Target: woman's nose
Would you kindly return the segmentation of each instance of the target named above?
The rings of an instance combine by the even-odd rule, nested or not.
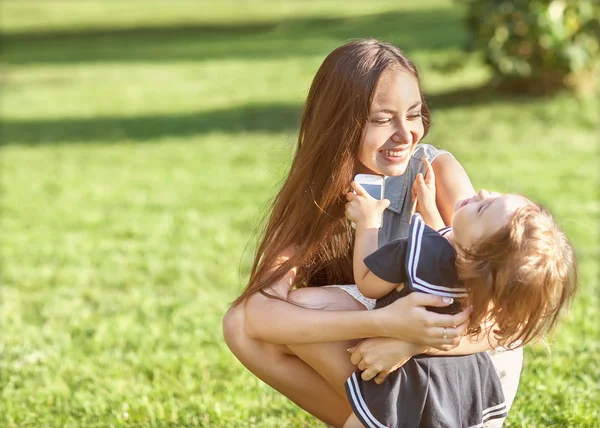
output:
[[[392,136],[392,140],[394,143],[401,144],[412,144],[412,140],[413,140],[411,132],[405,127],[403,126],[399,126]]]

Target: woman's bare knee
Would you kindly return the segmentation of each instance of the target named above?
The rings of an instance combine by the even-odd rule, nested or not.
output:
[[[226,343],[232,352],[236,355],[245,340],[247,336],[245,325],[244,303],[229,308],[222,321],[222,331]]]

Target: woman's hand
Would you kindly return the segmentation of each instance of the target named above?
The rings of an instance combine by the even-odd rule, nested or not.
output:
[[[413,292],[407,296],[399,299],[390,305],[373,311],[373,316],[378,317],[377,323],[382,336],[396,338],[429,348],[434,348],[444,351],[448,351],[458,346],[468,326],[469,318],[472,308],[470,307],[455,315],[440,314],[427,310],[426,306],[444,307],[453,303],[451,298],[444,297],[418,292]]]
[[[374,378],[375,383],[379,384],[383,383],[390,373],[394,371],[400,367],[413,356],[427,351],[427,348],[392,338],[373,338],[366,339],[348,350],[351,354],[351,362],[363,371],[361,376],[363,380],[368,381]]]
[[[345,195],[348,202],[345,207],[345,213],[347,218],[352,221],[358,226],[369,228],[379,228],[381,225],[383,211],[390,205],[389,199],[377,200],[370,196],[359,183],[352,181],[351,186],[356,193],[349,192]]]

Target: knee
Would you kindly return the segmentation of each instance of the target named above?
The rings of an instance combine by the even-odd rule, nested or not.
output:
[[[244,302],[240,304],[229,308],[222,321],[222,328],[223,336],[227,345],[232,352],[236,354],[243,348],[244,344],[247,340],[247,334],[245,326]]]

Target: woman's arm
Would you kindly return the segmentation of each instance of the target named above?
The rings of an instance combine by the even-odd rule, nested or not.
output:
[[[486,351],[493,349],[497,346],[497,341],[492,333],[489,335],[485,334],[481,334],[478,338],[473,338],[465,336],[460,341],[459,345],[455,348],[451,350],[443,351],[435,349],[428,349],[425,353],[430,355],[443,356],[453,356],[468,355]]]
[[[450,224],[453,211],[455,204],[460,200],[470,197],[476,193],[466,172],[459,162],[452,156],[448,154],[441,154],[436,157],[432,163],[433,170],[435,174],[436,198],[436,203],[443,220],[446,225]]]
[[[245,308],[247,333],[250,337],[271,343],[293,345],[326,342],[373,337],[392,337],[438,349],[451,349],[457,346],[467,327],[470,309],[455,315],[438,314],[428,311],[425,306],[443,307],[451,304],[442,297],[421,293],[413,293],[384,308],[370,311],[334,311],[304,308],[281,300],[269,298],[259,293],[255,293],[246,301]],[[277,288],[284,291],[286,297],[290,286],[282,280],[277,284]],[[447,338],[443,339],[443,326],[456,326],[447,329]]]
[[[481,324],[481,332],[476,337],[472,336],[464,336],[457,347],[451,350],[442,351],[435,349],[428,349],[425,353],[430,355],[449,356],[468,355],[486,351],[497,348],[499,345],[497,338],[493,332],[497,329],[494,320],[491,319]],[[490,304],[490,311],[492,307]]]
[[[444,356],[454,356],[467,355],[487,351],[497,346],[497,342],[489,329],[487,334],[482,334],[476,339],[465,337],[461,338],[459,345],[454,349],[443,351],[392,338],[374,338],[366,339],[348,350],[351,354],[351,361],[363,372],[361,376],[366,381],[373,379],[378,384],[382,383],[390,374],[401,366],[413,356],[424,353],[429,355]]]

